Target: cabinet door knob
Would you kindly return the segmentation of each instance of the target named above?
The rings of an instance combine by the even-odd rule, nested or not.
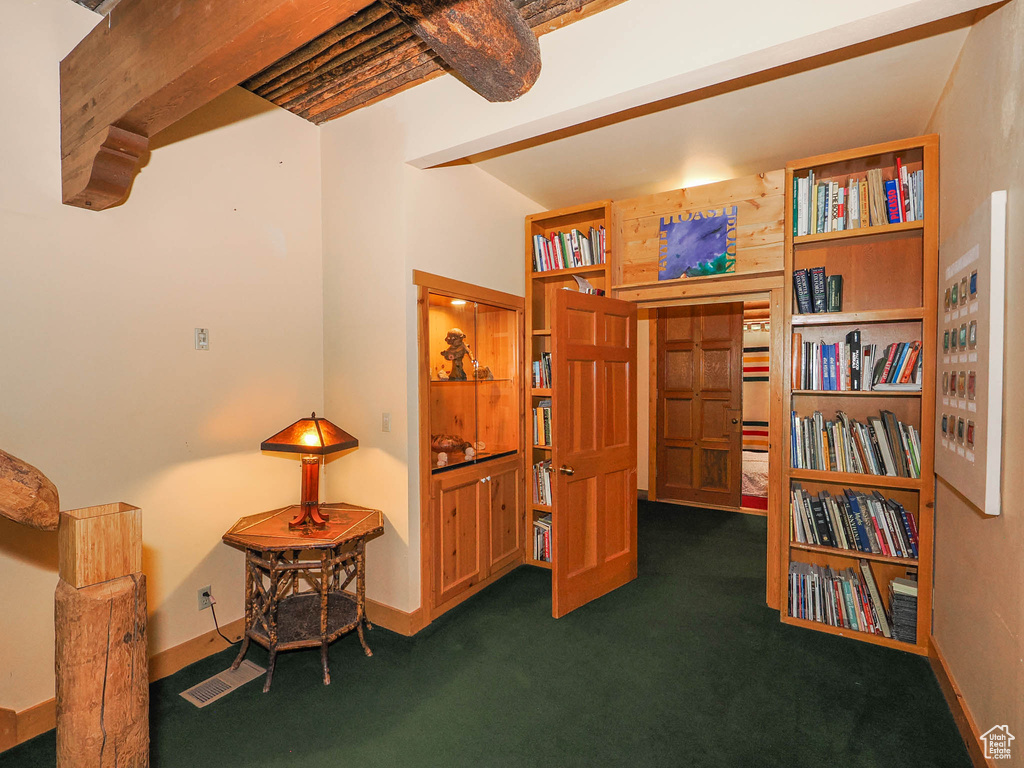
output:
[[[569,475],[569,476],[574,475],[574,469],[567,465],[562,465],[559,470],[562,474]]]
[[[732,420],[732,424],[736,424],[738,423],[738,419],[734,418]]]

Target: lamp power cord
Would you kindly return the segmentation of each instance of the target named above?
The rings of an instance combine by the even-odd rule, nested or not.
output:
[[[233,641],[223,634],[219,627],[219,624],[216,616],[215,607],[216,601],[212,594],[212,591],[205,591],[204,596],[209,599],[210,605],[209,605],[214,622],[217,634],[231,646],[239,641]]]

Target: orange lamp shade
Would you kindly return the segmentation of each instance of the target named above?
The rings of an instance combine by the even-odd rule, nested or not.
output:
[[[303,454],[302,461],[301,507],[294,520],[290,521],[289,526],[295,528],[307,525],[324,526],[329,518],[319,507],[319,478],[320,456],[358,446],[358,440],[326,419],[316,417],[315,412],[308,418],[301,419],[261,443],[261,450],[288,452]]]
[[[358,440],[326,419],[316,417],[314,411],[309,418],[300,419],[261,443],[262,450],[322,455],[359,446]]]

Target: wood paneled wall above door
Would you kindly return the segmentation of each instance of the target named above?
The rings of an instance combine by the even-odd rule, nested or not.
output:
[[[741,498],[742,428],[742,302],[662,308],[657,312],[657,407],[656,450],[657,454],[656,493],[658,499],[739,507]]]

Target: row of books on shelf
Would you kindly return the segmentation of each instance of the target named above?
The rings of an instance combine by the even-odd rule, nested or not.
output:
[[[884,498],[876,489],[869,494],[847,488],[834,496],[827,491],[820,491],[816,496],[794,482],[791,492],[791,540],[800,543],[831,547],[839,549],[913,559],[918,558],[918,531],[916,519],[897,500]]]
[[[891,612],[887,613],[868,561],[860,560],[858,571],[851,567],[837,571],[828,566],[792,561],[789,571],[789,611],[791,616],[910,643],[916,643],[917,599],[917,582],[909,578],[896,577],[889,584],[890,606]]]
[[[552,411],[550,398],[539,401],[537,406],[533,410],[534,445],[545,446],[550,446],[552,441],[551,434],[551,415]]]
[[[540,388],[547,389],[551,388],[551,353],[546,352],[541,354],[540,360],[533,361],[532,366],[532,384],[533,388]]]
[[[551,482],[552,466],[551,459],[533,464],[533,498],[535,503],[547,506],[552,505],[552,486]]]
[[[825,420],[819,410],[809,417],[799,417],[795,411],[791,411],[791,466],[795,469],[804,469],[920,479],[921,453],[920,434],[915,427],[900,422],[891,411],[881,410],[879,416],[868,417],[866,424],[850,418],[840,410],[834,419]]]
[[[534,542],[534,550],[533,555],[535,560],[547,562],[551,562],[551,538],[552,516],[550,512],[535,519],[533,524]]]
[[[600,228],[590,227],[588,235],[577,229],[573,229],[568,232],[555,232],[548,237],[538,234],[534,235],[533,244],[534,272],[540,272],[605,264],[606,232],[603,224]]]
[[[804,341],[802,332],[793,334],[791,379],[793,389],[827,391],[920,391],[922,384],[923,360],[921,340],[892,342],[880,351],[877,344],[862,344],[861,331],[856,329],[846,334],[845,341],[829,343]]]
[[[794,270],[793,277],[798,314],[807,314],[833,312],[842,312],[843,277],[839,274],[827,275],[824,266],[816,266],[809,269],[803,268]]]
[[[793,177],[793,235],[798,236],[856,229],[865,227],[919,220],[923,219],[923,170],[910,172],[898,157],[896,161],[895,179],[884,179],[882,169],[870,169],[863,178],[852,176],[842,182],[831,180],[819,180],[812,169],[807,176]]]

